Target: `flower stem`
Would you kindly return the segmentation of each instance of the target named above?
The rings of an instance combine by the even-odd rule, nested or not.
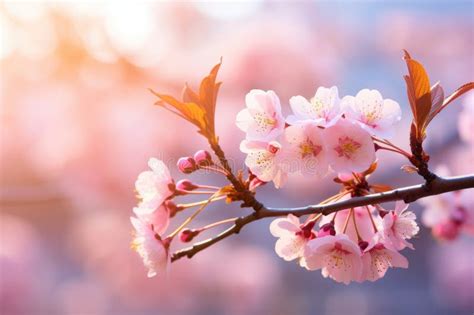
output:
[[[193,220],[201,211],[205,209],[205,208],[212,200],[215,195],[214,193],[213,196],[212,196],[207,200],[189,217],[176,229],[167,237],[171,239],[175,236]]]
[[[215,222],[202,227],[198,229],[198,230],[202,231],[207,230],[220,225],[228,223],[232,223],[236,221],[239,218],[237,217],[232,217],[234,218],[230,218]]]
[[[362,239],[360,235],[356,221],[355,215],[355,211],[352,207],[351,212],[352,218],[356,233],[358,240],[359,241],[363,240]]]
[[[220,188],[220,187],[208,185],[196,185],[200,188],[204,189],[219,190]]]
[[[213,172],[219,173],[225,176],[228,176],[228,172],[223,168],[218,166],[213,167],[209,166],[199,166],[199,168],[203,170],[207,170]]]
[[[369,206],[365,206],[366,209],[369,215],[375,234],[376,232],[377,234],[378,230],[375,223],[371,212],[369,208]]]
[[[213,194],[216,192],[212,191],[198,191],[186,190],[185,193],[188,194]]]
[[[345,222],[344,223],[343,233],[347,233],[346,232],[348,225],[350,217],[352,214],[354,210],[354,208],[351,208],[349,214],[346,218]]]
[[[225,198],[225,196],[221,196],[214,198],[191,203],[177,204],[177,207],[182,208],[190,208],[196,206],[202,205],[207,203],[216,201],[221,200]]]
[[[395,152],[400,154],[410,159],[411,155],[411,154],[401,148],[397,146],[391,142],[385,139],[381,139],[374,136],[373,135],[373,140],[375,141],[383,144],[389,146],[389,148],[385,147],[383,147],[379,145],[380,148],[385,150]]]

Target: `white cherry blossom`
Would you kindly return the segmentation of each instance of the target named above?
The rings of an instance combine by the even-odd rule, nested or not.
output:
[[[236,118],[236,123],[239,128],[246,133],[246,140],[269,141],[273,140],[282,133],[285,126],[285,122],[281,112],[281,107],[279,98],[273,91],[251,90],[246,96],[246,105],[247,107],[239,112]]]
[[[293,115],[288,116],[286,121],[291,125],[303,122],[313,122],[319,125],[319,126],[328,127],[332,125],[341,117],[340,106],[340,101],[337,87],[334,86],[330,88],[319,87],[314,96],[309,100],[308,100],[302,96],[295,96],[290,99],[290,105],[293,112]]]
[[[288,166],[285,152],[283,152],[281,144],[276,141],[267,142],[257,141],[251,141],[243,140],[240,146],[241,151],[248,154],[247,155],[245,163],[252,173],[258,177],[262,181],[266,182],[273,181],[276,188],[280,188],[285,183],[288,176]]]
[[[313,239],[309,241],[305,249],[305,260],[307,269],[312,270],[322,269],[322,276],[331,278],[337,282],[348,284],[352,281],[356,281],[361,278],[362,268],[361,251],[358,245],[348,238],[346,234],[332,236],[330,235]]]
[[[324,176],[328,171],[328,162],[326,156],[326,152],[323,139],[324,135],[324,130],[320,128],[314,123],[306,123],[286,127],[284,134],[285,141],[284,144],[287,148],[286,148],[290,166],[290,171],[297,171],[304,175]]]
[[[325,140],[328,160],[331,167],[334,171],[346,173],[357,172],[361,172],[367,169],[375,160],[375,149],[373,141],[369,133],[358,125],[346,119],[341,119],[333,126],[325,130]]]
[[[356,96],[346,96],[342,99],[341,104],[346,118],[353,120],[356,122],[371,134],[383,137],[388,137],[391,133],[392,126],[401,119],[401,110],[398,103],[390,99],[383,99],[383,98],[379,91],[375,90],[364,89],[359,91]]]
[[[137,251],[142,259],[144,264],[148,269],[148,277],[152,277],[157,275],[166,271],[170,261],[168,250],[169,245],[166,241],[162,240],[160,235],[156,233],[151,225],[135,217],[131,217],[131,222],[134,228],[134,238],[132,242],[132,248]]]
[[[165,200],[167,198],[173,194],[174,186],[174,182],[171,176],[168,168],[164,163],[164,162],[155,158],[151,158],[148,162],[148,165],[152,171],[145,171],[140,173],[135,183],[135,188],[141,201],[139,205],[141,208],[155,209],[161,205]]]

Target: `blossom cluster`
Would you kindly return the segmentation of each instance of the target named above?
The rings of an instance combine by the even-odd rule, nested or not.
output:
[[[135,184],[135,188],[141,201],[133,210],[135,216],[131,217],[131,222],[134,228],[134,238],[132,242],[132,246],[139,254],[148,270],[148,277],[154,276],[159,272],[167,268],[169,261],[169,241],[162,237],[168,227],[174,204],[169,199],[175,194],[175,185],[168,168],[162,161],[155,158],[151,158],[148,163],[151,170],[140,173]]]
[[[319,87],[310,101],[302,96],[294,96],[289,101],[293,113],[285,118],[282,113],[280,101],[274,91],[251,90],[246,96],[246,108],[239,112],[236,119],[237,126],[246,133],[246,138],[240,145],[241,151],[247,154],[245,165],[262,181],[273,181],[277,189],[285,183],[289,173],[298,173],[308,176],[324,176],[331,170],[340,173],[360,172],[368,168],[375,161],[375,146],[372,136],[384,138],[390,135],[392,125],[401,119],[401,111],[398,103],[390,99],[384,99],[377,90],[362,89],[356,96],[346,96],[340,99],[338,93],[336,86],[329,88]]]
[[[362,282],[367,280],[374,281],[383,277],[389,268],[408,268],[408,260],[398,252],[406,248],[414,249],[412,244],[407,241],[414,237],[419,231],[415,215],[412,211],[407,211],[408,205],[402,202],[397,202],[394,210],[387,211],[378,206],[358,207],[340,211],[334,214],[322,217],[319,221],[319,229],[315,230],[316,222],[320,216],[310,219],[303,223],[295,216],[290,214],[285,218],[280,218],[273,221],[270,226],[271,235],[279,238],[276,243],[275,250],[280,257],[287,261],[297,260],[300,266],[310,270],[321,270],[323,276],[347,284],[353,281]]]
[[[170,260],[169,248],[173,237],[181,231],[180,237],[183,242],[191,241],[200,231],[184,229],[184,225],[165,237],[171,218],[175,216],[177,212],[219,199],[212,199],[217,190],[214,186],[197,185],[187,179],[182,179],[175,183],[168,168],[163,161],[151,157],[148,162],[149,170],[140,173],[135,183],[135,188],[139,202],[133,209],[134,216],[130,218],[134,231],[134,237],[132,243],[132,247],[141,257],[148,270],[148,277],[152,277],[167,270]],[[208,151],[200,150],[191,157],[180,158],[177,163],[177,167],[182,173],[187,174],[202,168],[207,168],[214,163]],[[174,198],[194,193],[212,195],[207,201],[185,204],[178,204],[174,203]],[[202,187],[204,191],[195,190]]]
[[[429,197],[420,200],[419,203],[423,205],[425,209],[422,215],[421,220],[423,224],[431,229],[433,236],[439,240],[446,241],[452,241],[462,234],[474,235],[474,189],[467,189]],[[467,153],[466,160],[473,160],[474,132],[474,94],[470,93],[464,102],[464,106],[459,116],[458,123],[459,134],[462,141],[462,145],[467,147]],[[451,172],[446,165],[439,165],[435,172],[441,176],[449,176]],[[472,165],[469,165],[467,170],[472,171]]]

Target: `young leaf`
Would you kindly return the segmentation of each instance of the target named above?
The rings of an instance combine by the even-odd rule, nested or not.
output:
[[[173,97],[168,95],[160,94],[153,91],[151,92],[161,99],[154,104],[161,106],[166,109],[174,113],[190,122],[199,128],[199,132],[205,136],[206,136],[206,129],[207,123],[205,110],[197,104],[192,102],[182,102],[177,100]]]
[[[221,62],[214,66],[209,75],[204,78],[201,82],[199,90],[199,94],[195,92],[186,84],[183,90],[182,97],[182,102],[173,97],[168,95],[157,93],[152,90],[150,91],[160,99],[156,104],[165,108],[194,124],[198,129],[201,134],[211,141],[217,141],[215,133],[215,126],[214,121],[216,101],[218,92],[221,82],[216,83],[217,74],[221,64]]]
[[[441,102],[440,105],[435,108],[433,108],[430,114],[428,119],[427,124],[448,105],[453,101],[462,95],[473,89],[474,89],[474,82],[470,82],[466,84],[465,84],[460,87],[455,91],[448,97]]]
[[[417,134],[418,138],[422,138],[424,135],[426,122],[432,106],[430,88],[430,83],[429,78],[423,66],[417,61],[411,58],[408,52],[404,51],[405,53],[404,58],[406,62],[409,74],[404,77],[407,85],[407,91],[410,104],[413,114],[415,124],[417,128]]]

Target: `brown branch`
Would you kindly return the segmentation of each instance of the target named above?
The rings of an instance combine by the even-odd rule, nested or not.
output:
[[[240,193],[240,200],[243,201],[242,207],[252,207],[255,211],[259,211],[263,206],[263,205],[255,199],[254,194],[247,189],[244,185],[234,174],[229,164],[224,152],[220,146],[217,140],[213,140],[209,139],[209,144],[211,148],[215,154],[218,158],[221,165],[227,172],[226,176],[230,183],[232,184],[236,191]]]
[[[400,200],[410,203],[425,197],[442,194],[448,192],[471,188],[474,188],[474,174],[464,176],[445,178],[437,177],[428,185],[424,184],[406,187],[401,188],[381,193],[373,194],[360,197],[356,197],[346,200],[323,205],[315,205],[297,208],[262,208],[249,215],[238,218],[232,226],[215,237],[197,243],[190,247],[178,251],[173,254],[171,260],[174,261],[186,256],[190,258],[199,252],[231,235],[239,233],[244,226],[252,222],[263,218],[284,216],[291,214],[298,216],[321,213],[325,215],[345,209]]]

